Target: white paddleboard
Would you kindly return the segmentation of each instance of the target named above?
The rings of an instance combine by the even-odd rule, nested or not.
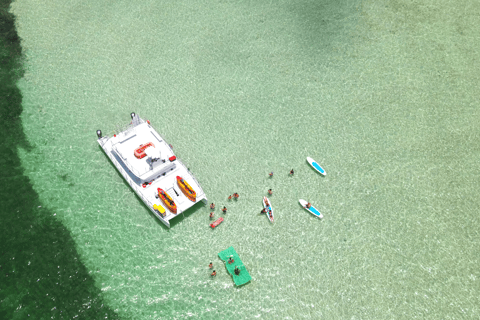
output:
[[[323,218],[323,216],[315,207],[311,206],[308,208],[305,206],[309,203],[308,202],[302,199],[300,199],[299,202],[302,206],[303,208],[319,218]]]
[[[321,174],[324,175],[326,175],[326,173],[325,171],[316,161],[309,157],[307,157],[307,160],[310,165]]]
[[[272,224],[274,222],[273,209],[271,206],[271,204],[270,200],[266,197],[264,195],[263,200],[263,204],[264,208],[268,211],[266,213],[267,217]],[[267,207],[266,202],[267,201],[269,205]],[[271,212],[271,217],[269,213],[269,212]]]

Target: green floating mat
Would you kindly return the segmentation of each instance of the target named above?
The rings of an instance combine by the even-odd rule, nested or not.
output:
[[[239,286],[243,285],[247,283],[252,279],[239,257],[237,253],[233,247],[229,247],[228,249],[221,251],[218,255],[225,263],[227,271],[232,275],[235,285]],[[237,265],[240,270],[240,274],[235,276],[234,270]],[[228,262],[229,256],[234,256],[231,258],[235,261],[230,264]]]

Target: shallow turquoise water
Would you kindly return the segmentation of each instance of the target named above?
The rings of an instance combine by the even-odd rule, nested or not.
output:
[[[20,85],[24,98],[23,126],[34,151],[19,150],[23,166],[42,202],[71,234],[80,256],[107,305],[125,319],[168,318],[282,318],[286,319],[479,318],[478,161],[480,157],[478,95],[478,5],[469,1],[461,8],[454,3],[366,2],[319,3],[312,1],[290,2],[158,2],[102,4],[94,1],[80,2],[51,1],[40,6],[26,0],[18,0],[13,7],[26,55],[26,74]],[[214,230],[209,229],[209,208],[198,206],[168,230],[152,216],[123,180],[95,142],[97,128],[109,134],[128,122],[131,110],[150,121],[197,177],[211,202],[229,209],[224,222]],[[233,245],[253,278],[252,283],[237,289],[216,254]],[[262,196],[272,187],[276,221],[273,226],[260,213]],[[326,216],[320,221],[298,206],[298,198],[308,199]],[[306,162],[307,155],[318,161],[328,173],[322,178]],[[207,264],[212,260],[219,276],[210,280]],[[240,193],[239,201],[226,201],[233,192]],[[287,176],[293,167],[296,175]]]

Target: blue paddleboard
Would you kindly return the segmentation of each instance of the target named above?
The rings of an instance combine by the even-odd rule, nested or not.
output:
[[[309,164],[321,174],[324,175],[326,175],[326,173],[324,169],[315,161],[312,158],[308,157],[307,156],[307,160]]]

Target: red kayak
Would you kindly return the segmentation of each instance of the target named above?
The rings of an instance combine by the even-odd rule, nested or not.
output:
[[[214,228],[220,224],[224,220],[223,217],[220,217],[220,218],[216,220],[216,221],[209,225],[213,228]]]

